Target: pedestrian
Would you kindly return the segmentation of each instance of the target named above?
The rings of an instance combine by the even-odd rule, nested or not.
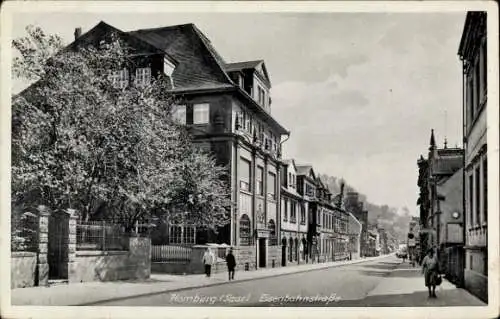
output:
[[[437,256],[432,248],[428,250],[428,251],[422,262],[422,271],[425,277],[425,285],[428,289],[429,294],[429,298],[436,298],[435,289],[438,283],[439,271],[439,266]],[[431,291],[432,288],[432,293]]]
[[[226,257],[226,261],[227,265],[229,280],[234,280],[234,278],[236,263],[235,256],[234,258],[232,247],[229,251],[229,252]]]
[[[211,269],[212,265],[215,261],[216,258],[210,248],[207,248],[203,256],[203,261],[205,269],[205,273],[207,277],[210,277],[211,275]]]

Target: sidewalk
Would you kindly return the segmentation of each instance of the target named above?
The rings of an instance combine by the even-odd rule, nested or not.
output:
[[[436,288],[436,292],[437,298],[429,298],[427,288],[424,284],[424,278],[420,267],[412,267],[406,262],[398,265],[376,288],[371,291],[363,301],[366,306],[381,306],[402,307],[409,306],[413,307],[428,306],[432,307],[447,306],[485,306],[487,305],[464,289],[458,288],[444,278],[442,284]]]
[[[145,296],[174,291],[225,284],[229,283],[226,272],[215,274],[208,278],[203,275],[189,275],[185,276],[162,274],[152,274],[150,279],[141,281],[95,282],[55,285],[50,287],[40,287],[11,289],[11,305],[33,305],[56,306],[81,305],[96,305],[101,302],[112,300],[117,300],[140,296]],[[235,279],[231,283],[263,278],[310,271],[333,267],[372,261],[387,258],[388,254],[384,256],[358,259],[357,260],[298,265],[276,268],[269,268],[235,273]]]

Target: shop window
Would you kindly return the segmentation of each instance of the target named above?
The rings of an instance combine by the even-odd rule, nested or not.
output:
[[[240,241],[240,245],[244,246],[248,246],[252,244],[251,227],[251,223],[249,218],[247,214],[243,214],[240,219],[239,225]]]

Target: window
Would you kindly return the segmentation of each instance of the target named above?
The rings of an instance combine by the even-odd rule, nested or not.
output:
[[[475,116],[479,110],[480,104],[480,98],[481,94],[480,85],[480,69],[479,56],[478,56],[475,63],[474,68],[474,104],[475,106],[474,111]]]
[[[205,124],[209,123],[209,106],[208,102],[203,104],[195,104],[193,107],[193,124]]]
[[[240,187],[241,189],[246,191],[250,191],[251,187],[250,181],[251,171],[251,162],[242,157],[240,159]]]
[[[283,202],[283,219],[285,222],[288,221],[288,199],[285,198]]]
[[[483,161],[483,219],[486,223],[487,222],[488,214],[488,191],[487,179],[488,181],[487,175],[488,177],[487,168],[487,158],[485,157]]]
[[[276,177],[274,173],[270,172],[269,171],[267,190],[268,196],[272,199],[276,199]]]
[[[271,218],[268,223],[268,227],[270,234],[270,245],[276,245],[278,244],[276,232],[276,227],[274,222]]]
[[[468,189],[469,193],[469,206],[468,204],[469,212],[469,222],[472,227],[474,226],[474,217],[473,219],[474,213],[473,215],[474,201],[473,191],[474,189],[473,180],[473,176],[472,173],[469,177]]]
[[[263,176],[264,178],[263,172],[263,168],[259,166],[257,167],[256,182],[256,194],[261,195],[262,197],[264,191],[263,188]]]
[[[248,246],[252,244],[251,235],[251,224],[248,215],[245,214],[241,216],[239,224],[240,240],[240,245],[244,246]]]
[[[163,71],[164,73],[169,79],[171,87],[174,88],[174,82],[172,76],[173,73],[175,68],[175,65],[170,62],[167,58],[164,58],[164,67]]]
[[[194,244],[195,242],[195,231],[194,227],[187,226],[171,225],[170,227],[169,225],[169,230],[168,239],[170,244]]]
[[[112,72],[110,76],[110,80],[115,88],[122,88],[120,89],[126,88],[129,82],[129,74],[127,69],[123,69],[116,71]]]
[[[476,224],[480,224],[480,213],[481,215],[480,206],[481,196],[481,192],[480,185],[481,187],[480,180],[480,167],[478,166],[475,170],[475,200]]]
[[[265,107],[266,105],[265,100],[266,102],[265,93],[265,92],[263,88],[259,86],[258,87],[258,100],[259,104],[260,104]]]
[[[296,210],[297,202],[295,200],[291,200],[290,203],[291,207],[290,215],[290,219],[292,223],[296,223]]]
[[[483,81],[483,91],[485,94],[486,96],[487,88],[487,41],[485,38],[485,40],[482,47],[482,53],[483,51],[482,59],[483,71],[482,75]]]
[[[470,127],[472,124],[474,113],[474,107],[473,103],[474,97],[472,76],[468,76],[467,79],[467,93],[466,91],[467,99],[467,127]]]
[[[306,216],[305,209],[304,205],[300,205],[301,210],[301,214],[300,223],[303,225],[305,225],[306,221]]]
[[[151,76],[151,69],[148,67],[144,68],[137,68],[136,70],[135,81],[135,85],[141,87],[143,87],[150,84]]]
[[[186,106],[184,105],[173,105],[172,108],[172,119],[176,122],[180,124],[186,124]]]

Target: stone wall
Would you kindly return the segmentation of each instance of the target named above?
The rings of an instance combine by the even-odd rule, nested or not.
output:
[[[272,268],[281,267],[282,251],[281,253],[282,249],[281,246],[269,246],[268,249],[268,262],[267,266],[268,268]]]
[[[237,271],[245,271],[246,264],[248,264],[248,271],[256,270],[256,246],[240,246],[233,248],[233,253],[235,257],[237,265],[236,268]]]
[[[77,251],[74,263],[74,270],[70,273],[69,282],[108,281],[134,279],[145,279],[150,277],[151,267],[151,247],[149,238],[131,237],[129,240],[129,251]]]
[[[31,287],[35,285],[35,279],[37,260],[37,254],[33,252],[12,252],[11,257],[11,289],[18,288]]]

